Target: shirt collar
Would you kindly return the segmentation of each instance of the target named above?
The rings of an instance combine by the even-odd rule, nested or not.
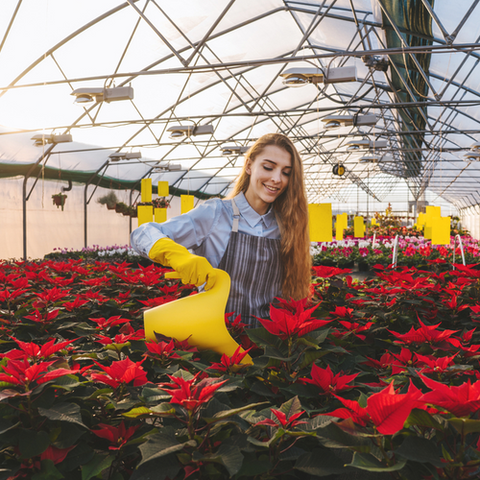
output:
[[[269,228],[275,220],[275,215],[274,210],[271,206],[267,213],[263,215],[258,214],[250,205],[247,200],[243,192],[241,192],[236,196],[234,197],[235,203],[239,210],[241,215],[253,229],[258,223],[263,222],[266,228]]]

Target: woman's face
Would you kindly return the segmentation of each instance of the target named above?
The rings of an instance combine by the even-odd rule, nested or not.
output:
[[[249,160],[246,167],[246,173],[250,175],[250,182],[247,190],[245,196],[251,207],[258,213],[262,215],[268,211],[269,205],[273,202],[284,192],[287,187],[292,167],[292,162],[291,155],[285,150],[275,145],[268,145],[264,149],[253,161]]]

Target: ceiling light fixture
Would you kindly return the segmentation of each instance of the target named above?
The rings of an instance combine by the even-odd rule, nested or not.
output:
[[[131,86],[125,87],[110,87],[112,88],[94,87],[80,88],[72,91],[70,94],[76,97],[74,103],[82,105],[90,104],[94,102],[98,103],[104,101],[108,103],[115,101],[132,100],[134,97],[134,92]]]
[[[352,151],[352,150],[380,148],[387,148],[387,140],[377,140],[373,141],[366,139],[363,140],[354,140],[347,143],[347,150]]]
[[[170,132],[170,138],[175,139],[186,137],[201,135],[211,135],[214,133],[212,125],[205,125],[201,126],[189,125],[185,126],[179,125],[168,127],[167,131]]]
[[[383,157],[376,155],[367,155],[360,157],[359,160],[360,163],[378,163],[381,159]]]
[[[467,153],[463,156],[468,160],[475,160],[479,161],[480,159],[480,151],[471,151]]]
[[[123,152],[116,152],[109,155],[109,159],[113,162],[115,162],[121,160],[127,160],[143,158],[141,152],[127,152],[129,153]]]
[[[66,143],[72,142],[72,134],[39,134],[34,136],[30,139],[34,140],[34,146],[43,146],[47,144],[51,144]]]
[[[373,114],[366,115],[329,115],[321,119],[325,124],[325,129],[332,129],[337,128],[341,126],[374,126],[377,122],[377,115]]]
[[[246,153],[249,149],[250,147],[246,146],[242,146],[231,145],[227,146],[221,147],[222,153],[222,155],[228,156],[233,155],[242,155]]]
[[[182,170],[182,168],[181,164],[166,163],[164,164],[159,164],[154,167],[154,170],[158,172],[173,171],[178,171]]]
[[[290,87],[299,87],[308,84],[314,84],[323,83],[327,84],[332,83],[338,83],[356,81],[356,67],[354,66],[348,67],[330,68],[325,71],[318,68],[300,68],[296,67],[285,70],[280,76],[284,77],[283,83]]]

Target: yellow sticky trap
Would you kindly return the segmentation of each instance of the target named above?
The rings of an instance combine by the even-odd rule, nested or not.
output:
[[[167,209],[165,208],[155,208],[154,210],[154,214],[155,222],[158,223],[162,223],[166,222],[167,218]]]
[[[371,225],[373,226],[378,225],[378,223],[375,217],[374,216],[371,220]]]
[[[419,213],[418,215],[417,222],[418,225],[420,229],[421,228],[425,225],[426,218],[424,213]]]
[[[450,237],[450,233],[451,217],[435,217],[432,222],[432,245],[449,245],[451,240]]]
[[[362,216],[358,216],[354,217],[354,237],[357,238],[363,238],[365,234],[365,227],[364,223],[363,218]]]
[[[331,242],[333,238],[332,227],[332,210],[330,202],[323,204],[308,204],[309,218],[309,223],[310,241],[315,242]]]
[[[147,203],[152,202],[152,179],[150,178],[145,178],[141,180],[141,202],[143,203]]]
[[[193,209],[194,207],[194,196],[192,195],[181,195],[181,214],[186,213]]]
[[[441,207],[439,206],[426,206],[426,216],[429,217],[433,218],[437,217],[441,217]]]
[[[169,186],[168,181],[159,181],[158,184],[158,188],[157,193],[159,197],[165,197],[169,195]]]
[[[152,222],[153,220],[153,206],[151,205],[139,205],[138,207],[137,205],[138,222],[138,226],[139,226],[145,223]]]
[[[146,340],[155,340],[155,332],[182,341],[188,338],[188,343],[200,349],[208,349],[230,356],[234,354],[239,345],[231,336],[226,327],[224,316],[230,289],[230,276],[223,270],[215,269],[217,276],[216,282],[210,290],[186,297],[155,307],[144,312],[144,325]],[[244,364],[254,364],[248,353],[240,363]],[[165,278],[179,278],[174,271],[173,274],[166,274]]]
[[[335,234],[335,238],[337,241],[342,240],[343,240],[343,236],[344,230],[340,221],[340,227],[339,225],[338,227],[339,223],[338,221],[334,223]]]
[[[336,228],[336,240],[343,240],[343,237],[344,231],[348,226],[348,217],[346,212],[337,215]]]

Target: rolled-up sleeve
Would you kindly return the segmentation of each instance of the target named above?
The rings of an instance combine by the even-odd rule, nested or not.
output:
[[[173,218],[164,223],[158,223],[152,222],[141,225],[131,233],[131,246],[141,255],[148,258],[148,254],[155,242],[162,238],[167,237],[189,249],[195,249],[199,248],[215,227],[218,220],[221,207],[221,199],[213,199],[205,202],[189,212]]]

